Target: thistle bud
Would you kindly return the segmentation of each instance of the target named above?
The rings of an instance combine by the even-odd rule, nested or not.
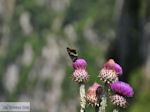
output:
[[[127,102],[125,98],[124,97],[117,94],[116,94],[112,96],[110,96],[110,101],[111,101],[113,105],[124,108],[127,106]]]
[[[101,85],[97,84],[99,83],[95,83],[90,87],[89,88],[86,95],[86,99],[88,103],[92,105],[99,106],[100,98],[101,92],[102,94],[102,89]]]
[[[84,69],[76,69],[73,73],[72,77],[75,82],[80,83],[86,83],[88,79],[88,74],[86,70]]]

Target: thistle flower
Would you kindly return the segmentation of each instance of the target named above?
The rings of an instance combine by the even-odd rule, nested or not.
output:
[[[109,59],[105,65],[104,63],[104,68],[109,69],[115,71],[117,75],[122,75],[123,71],[121,66],[119,64],[115,63],[116,62],[112,59]]]
[[[109,59],[108,62],[105,63],[102,69],[99,74],[100,80],[104,81],[103,82],[108,84],[118,81],[118,76],[122,74],[122,69],[120,65],[116,63],[115,62],[113,59]]]
[[[73,63],[73,68],[76,70],[74,71],[72,76],[74,81],[78,83],[86,83],[88,79],[88,74],[86,70],[87,62],[83,59],[78,59],[74,62]]]
[[[116,74],[113,70],[109,70],[104,68],[100,71],[99,76],[100,80],[103,81],[103,82],[108,84],[118,81],[118,78]]]
[[[124,97],[117,94],[110,96],[110,100],[112,103],[114,105],[124,108],[127,106],[127,102],[125,98]]]
[[[84,59],[77,59],[73,64],[73,68],[76,69],[86,69],[87,63]]]
[[[121,81],[117,81],[117,82],[112,83],[110,86],[112,90],[121,95],[124,96],[128,97],[132,97],[134,93],[133,89],[130,85],[126,83]]]
[[[73,73],[73,75],[72,76],[74,81],[78,83],[86,83],[88,79],[88,74],[86,70],[84,69],[76,69]]]
[[[92,105],[99,106],[99,101],[100,103],[99,99],[100,101],[100,95],[102,91],[102,89],[101,85],[97,84],[99,83],[95,83],[90,87],[89,88],[86,95],[86,99],[88,103]]]

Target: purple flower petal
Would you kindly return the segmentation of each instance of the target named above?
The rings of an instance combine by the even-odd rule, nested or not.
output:
[[[86,69],[87,63],[84,59],[78,59],[74,62],[73,63],[73,68],[76,69]]]
[[[117,81],[119,82],[115,82],[110,85],[112,90],[121,95],[129,97],[132,97],[134,94],[133,88],[128,84],[121,81]]]
[[[122,68],[119,64],[115,63],[115,68],[114,68],[117,74],[118,75],[122,75],[123,72]]]
[[[122,75],[123,71],[121,66],[119,64],[115,63],[116,62],[112,59],[109,59],[105,65],[103,66],[107,69],[111,69],[115,71],[117,75]]]

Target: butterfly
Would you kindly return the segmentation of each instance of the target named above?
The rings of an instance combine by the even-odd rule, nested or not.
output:
[[[74,49],[67,47],[67,50],[68,54],[73,62],[74,62],[78,59],[78,55],[76,49]]]

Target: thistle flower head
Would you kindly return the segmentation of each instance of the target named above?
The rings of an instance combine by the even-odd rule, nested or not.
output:
[[[110,101],[111,101],[113,105],[118,106],[124,108],[127,106],[127,102],[125,98],[124,97],[117,94],[110,96]]]
[[[119,94],[123,96],[130,97],[132,97],[134,93],[133,88],[128,84],[121,81],[117,81],[117,82],[112,83],[110,86],[112,90]]]
[[[123,71],[121,66],[119,64],[115,63],[116,62],[112,59],[109,59],[106,63],[105,65],[104,63],[104,68],[114,70],[115,71],[117,75],[122,75]]]
[[[84,69],[75,69],[75,71],[74,71],[72,76],[74,81],[78,83],[86,83],[88,79],[89,76],[88,75],[87,71]]]
[[[78,59],[74,62],[73,63],[73,68],[76,69],[86,69],[87,63],[84,59]]]
[[[118,81],[118,77],[115,72],[116,71],[114,71],[110,69],[103,68],[100,72],[98,78],[99,76],[100,80],[107,84],[110,84],[114,82]]]
[[[89,88],[86,95],[86,99],[89,104],[97,106],[95,105],[99,105],[100,93],[101,95],[102,89],[101,85],[97,84],[99,83],[95,83],[90,87]]]

